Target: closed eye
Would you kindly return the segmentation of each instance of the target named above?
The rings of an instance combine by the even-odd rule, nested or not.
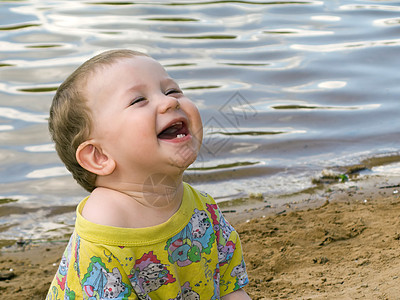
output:
[[[139,97],[135,99],[130,103],[130,107],[131,106],[138,103],[146,100],[147,99],[143,97]]]
[[[178,89],[170,89],[172,90],[168,90],[165,94],[166,95],[181,94],[182,94],[182,91]]]

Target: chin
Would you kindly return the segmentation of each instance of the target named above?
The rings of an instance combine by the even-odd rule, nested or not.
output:
[[[176,167],[177,167],[182,171],[186,170],[196,159],[197,157],[197,153],[192,153],[189,155],[182,156],[178,154],[173,158],[171,160],[171,164]]]

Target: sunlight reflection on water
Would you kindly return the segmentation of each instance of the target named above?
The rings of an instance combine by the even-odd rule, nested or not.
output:
[[[14,238],[20,234],[27,234],[33,238],[59,236],[73,224],[71,210],[49,216],[48,212],[55,207],[73,206],[86,194],[72,180],[56,155],[48,134],[47,121],[51,99],[60,82],[85,60],[109,48],[132,48],[149,54],[159,60],[198,106],[202,115],[206,136],[198,161],[187,171],[185,179],[216,197],[218,201],[247,197],[252,193],[261,193],[278,206],[280,199],[272,196],[300,191],[312,187],[311,178],[320,174],[323,169],[356,164],[375,156],[397,157],[400,144],[398,137],[400,105],[399,66],[399,50],[400,6],[394,1],[278,1],[108,1],[28,1],[3,1],[0,10],[0,189],[2,198],[17,200],[2,205],[3,210],[11,208],[21,211],[10,217],[2,216],[0,226],[14,225],[0,233],[2,239]],[[385,172],[375,166],[375,172]],[[29,207],[29,217],[23,215]]]

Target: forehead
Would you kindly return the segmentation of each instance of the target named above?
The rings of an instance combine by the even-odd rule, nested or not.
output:
[[[133,56],[131,57],[125,57],[117,58],[110,62],[100,64],[94,67],[87,76],[84,84],[86,92],[90,92],[93,88],[100,89],[113,88],[113,86],[135,81],[144,81],[162,80],[162,78],[169,77],[164,68],[157,61],[150,57],[144,56]]]
[[[99,66],[95,67],[91,77],[108,77],[108,75],[113,75],[117,78],[119,73],[129,73],[129,75],[134,76],[141,78],[144,72],[149,73],[153,73],[153,76],[158,75],[162,76],[167,74],[165,70],[161,65],[161,64],[152,58],[147,56],[134,56],[130,57],[126,57],[116,58],[112,61],[107,63],[101,64]]]
[[[115,58],[112,62],[98,64],[87,77],[84,90],[89,105],[94,101],[98,102],[100,99],[112,96],[123,96],[128,90],[132,90],[136,87],[156,87],[173,81],[162,66],[157,61],[150,57],[146,56],[134,56],[130,57]]]
[[[119,58],[108,64],[104,64],[98,67],[88,79],[87,87],[89,90],[93,87],[97,89],[113,89],[118,87],[123,89],[129,84],[131,89],[134,85],[141,86],[148,86],[161,84],[162,85],[168,81],[173,81],[159,62],[148,56],[135,56],[129,57]]]

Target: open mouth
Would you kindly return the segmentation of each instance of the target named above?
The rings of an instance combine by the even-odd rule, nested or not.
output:
[[[189,133],[188,129],[185,123],[181,121],[177,121],[170,125],[160,133],[158,134],[158,138],[160,139],[169,140],[173,139],[186,137]]]

